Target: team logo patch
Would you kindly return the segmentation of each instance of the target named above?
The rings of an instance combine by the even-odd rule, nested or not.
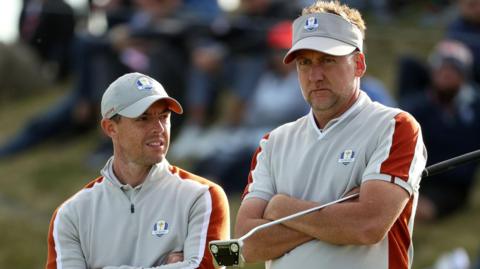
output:
[[[355,160],[355,152],[352,150],[344,150],[340,155],[340,159],[339,157],[338,162],[343,164],[346,165],[347,165]]]
[[[167,222],[163,220],[159,220],[161,221],[156,222],[153,227],[152,234],[152,235],[156,235],[156,236],[160,237],[168,233],[169,232],[168,228],[169,226]]]
[[[152,90],[153,88],[153,84],[152,80],[146,77],[142,77],[138,79],[137,78],[136,85],[139,90],[146,90],[144,91]]]
[[[317,18],[313,17],[309,17],[305,22],[304,29],[308,31],[312,31],[318,28],[318,22]]]

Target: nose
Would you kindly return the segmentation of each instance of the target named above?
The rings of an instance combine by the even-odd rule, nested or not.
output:
[[[165,125],[166,123],[160,119],[157,119],[153,121],[153,129],[154,133],[162,133],[164,132],[166,128]]]
[[[313,64],[311,67],[309,74],[309,80],[313,82],[318,81],[320,81],[324,79],[324,71],[321,65],[319,64]]]

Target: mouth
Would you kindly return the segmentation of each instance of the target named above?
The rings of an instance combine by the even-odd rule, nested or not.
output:
[[[310,91],[312,92],[317,92],[330,91],[330,89],[328,88],[315,88]]]
[[[166,144],[162,141],[160,140],[156,140],[154,141],[150,141],[146,143],[147,146],[153,148],[161,148]]]
[[[331,93],[331,90],[327,88],[322,88],[318,89],[314,89],[310,91],[310,94],[314,96],[321,96],[326,95]]]

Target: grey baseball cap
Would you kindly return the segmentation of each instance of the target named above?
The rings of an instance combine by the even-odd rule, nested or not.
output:
[[[168,108],[178,114],[183,114],[183,108],[177,100],[168,96],[168,94],[160,83],[154,79],[146,75],[139,73],[129,73],[120,77],[110,84],[103,95],[101,103],[101,111],[103,118],[110,118],[117,114],[130,118],[136,118],[142,114],[155,102],[159,100],[165,100],[168,104]]]
[[[362,52],[363,46],[363,36],[359,28],[342,17],[338,15],[330,13],[314,13],[301,16],[293,22],[293,32],[292,47],[287,53],[284,58],[284,63],[290,63],[295,57],[295,52],[304,49],[313,50],[336,56],[348,55],[357,49]]]

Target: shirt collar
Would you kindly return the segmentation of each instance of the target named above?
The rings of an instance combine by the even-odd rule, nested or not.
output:
[[[151,181],[158,180],[162,178],[164,173],[168,172],[169,162],[165,159],[161,162],[153,165],[145,179],[143,183],[138,185],[133,189],[139,189],[147,183]],[[103,169],[101,170],[101,174],[114,185],[120,187],[118,188],[123,188],[131,185],[128,184],[122,184],[118,179],[115,174],[113,170],[113,161],[114,157],[112,156],[107,162]]]

